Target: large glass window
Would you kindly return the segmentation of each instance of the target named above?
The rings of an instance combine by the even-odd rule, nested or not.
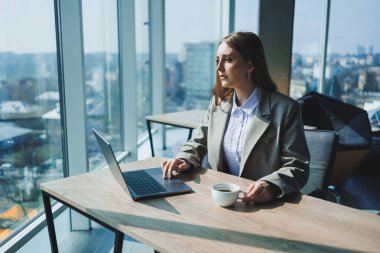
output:
[[[294,98],[298,98],[311,91],[316,91],[318,86],[320,70],[321,42],[321,31],[323,20],[323,1],[319,0],[310,0],[308,1],[296,0],[294,19],[293,42],[292,69],[290,91],[290,96]]]
[[[167,73],[166,96],[166,112],[192,109],[206,109],[211,96],[211,92],[215,79],[215,61],[217,45],[220,38],[220,1],[214,0],[207,1],[201,0],[167,0],[165,3],[166,69]]]
[[[328,49],[326,65],[325,84],[323,91],[325,94],[336,97],[347,103],[363,108],[380,112],[380,34],[377,27],[380,22],[380,16],[377,14],[380,9],[380,2],[371,0],[353,1],[355,0],[333,0],[331,4]]]
[[[43,212],[43,208],[39,186],[42,182],[63,177],[60,100],[58,81],[54,11],[54,2],[47,0],[26,1],[28,0],[8,1],[0,0],[0,7],[0,148],[0,245],[21,227],[40,213]]]
[[[82,0],[83,27],[85,72],[87,122],[89,166],[91,170],[97,168],[104,160],[96,141],[91,130],[92,127],[103,133],[112,144],[114,151],[120,151],[122,147],[121,139],[121,92],[119,78],[118,34],[117,15],[117,0]]]
[[[295,11],[292,68],[292,75],[290,93],[292,97],[297,98],[312,90],[317,90],[318,85],[323,83],[321,89],[322,93],[339,99],[347,103],[366,109],[373,127],[377,130],[380,126],[377,116],[380,112],[380,34],[375,32],[377,24],[380,23],[380,16],[376,14],[380,7],[380,2],[371,0],[356,1],[337,0],[331,1],[328,27],[327,53],[325,66],[321,66],[320,60],[322,54],[321,35],[320,31],[324,32],[322,16],[324,9],[324,1],[320,0],[306,1],[297,0]],[[324,68],[323,82],[320,82],[322,73],[321,68]]]
[[[236,0],[235,3],[235,31],[246,31],[253,32],[257,34],[258,33],[259,15],[259,0]]]

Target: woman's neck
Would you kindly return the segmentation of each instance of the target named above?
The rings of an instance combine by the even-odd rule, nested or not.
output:
[[[251,85],[247,85],[242,88],[236,89],[235,87],[236,99],[236,103],[239,107],[245,103],[248,99],[254,90],[256,86],[253,84]]]

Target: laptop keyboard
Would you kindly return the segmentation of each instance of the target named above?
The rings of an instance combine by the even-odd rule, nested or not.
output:
[[[126,177],[125,175],[124,178],[127,183],[127,184],[136,194],[141,195],[145,195],[155,193],[166,192],[167,190],[160,184],[150,175],[145,171],[141,170],[142,171],[136,171],[128,172]]]

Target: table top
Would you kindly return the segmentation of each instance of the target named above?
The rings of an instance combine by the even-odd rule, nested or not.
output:
[[[247,205],[238,200],[233,207],[225,208],[217,206],[211,198],[211,185],[215,183],[230,182],[238,184],[243,191],[252,181],[211,170],[201,169],[196,173],[179,175],[193,189],[193,193],[135,202],[122,189],[116,182],[108,169],[101,170],[48,182],[41,184],[41,189],[53,196],[106,223],[112,227],[152,247],[161,252],[276,252],[280,251],[291,252],[379,252],[380,246],[380,217],[373,214],[307,196],[295,195],[283,200],[279,200],[266,204]],[[163,158],[155,157],[121,166],[123,170],[130,170],[158,166]]]
[[[154,122],[173,125],[178,126],[189,128],[195,128],[199,126],[202,120],[205,115],[206,111],[202,110],[187,110],[189,111],[184,111],[168,113],[161,114],[151,115],[146,116],[145,119]]]

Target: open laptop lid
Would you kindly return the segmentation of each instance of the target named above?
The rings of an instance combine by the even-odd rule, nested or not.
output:
[[[129,195],[132,198],[131,194],[125,182],[123,177],[122,172],[117,161],[111,146],[96,130],[92,129],[95,136],[99,145],[108,165],[111,172],[113,176],[118,183]]]

